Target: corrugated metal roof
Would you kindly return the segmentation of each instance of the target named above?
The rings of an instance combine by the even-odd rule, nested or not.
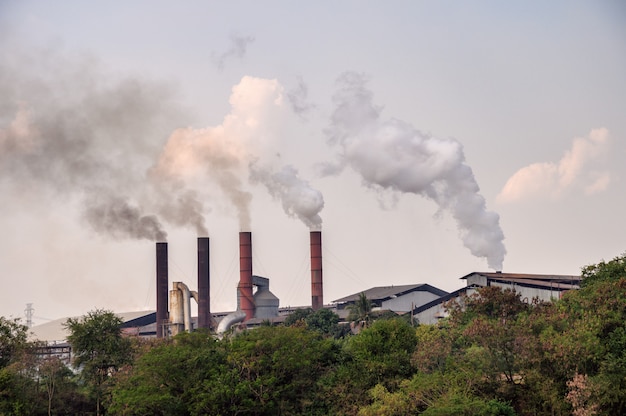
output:
[[[449,293],[427,284],[413,284],[411,285],[385,286],[372,288],[333,301],[333,303],[338,303],[355,302],[363,292],[369,300],[376,301],[381,301],[389,299],[415,291],[427,291],[438,296],[443,296]]]

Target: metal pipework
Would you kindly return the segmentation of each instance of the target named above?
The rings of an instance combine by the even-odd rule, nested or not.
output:
[[[322,268],[322,244],[321,231],[310,231],[310,244],[311,266],[311,282],[312,304],[312,309],[316,311],[323,307],[323,291]]]
[[[174,336],[183,331],[190,332],[192,328],[191,319],[190,299],[193,298],[198,302],[198,294],[194,291],[190,291],[187,285],[182,282],[173,282],[170,292],[170,335]]]
[[[176,283],[173,284],[174,288],[170,292],[170,311],[169,315],[170,323],[170,335],[175,336],[184,330],[184,322],[183,299],[183,293],[176,288]]]
[[[157,338],[162,338],[164,335],[164,326],[168,320],[168,247],[166,242],[157,242],[156,245],[156,334]]]
[[[235,324],[241,322],[245,320],[246,316],[245,312],[241,311],[236,311],[231,313],[223,318],[219,323],[216,332],[220,336],[229,329]]]
[[[238,286],[238,308],[245,313],[245,321],[253,318],[255,309],[253,295],[252,272],[252,251],[251,232],[239,232],[239,239],[240,263],[240,280]]]

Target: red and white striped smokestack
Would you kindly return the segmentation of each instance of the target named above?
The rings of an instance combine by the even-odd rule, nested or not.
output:
[[[210,272],[209,237],[199,237],[197,243],[198,265],[198,281],[197,285],[198,289],[198,318],[197,327],[209,329],[211,325],[210,298]]]
[[[316,311],[323,307],[323,291],[322,268],[322,246],[321,231],[311,231],[310,234],[311,268],[311,282],[312,304],[312,309]]]
[[[238,305],[239,309],[246,313],[246,320],[252,319],[254,316],[255,308],[253,296],[252,271],[252,253],[251,232],[239,232],[239,239],[240,263],[240,280],[238,286]]]
[[[168,247],[166,242],[157,242],[156,245],[156,335],[158,339],[164,337],[164,326],[168,320]]]

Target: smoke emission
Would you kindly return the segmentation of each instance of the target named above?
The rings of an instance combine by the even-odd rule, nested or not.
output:
[[[252,161],[266,158],[268,151],[272,147],[285,110],[288,109],[282,86],[275,80],[271,80],[245,76],[233,88],[230,98],[231,110],[218,126],[202,128],[179,128],[171,134],[155,165],[151,170],[151,176],[158,183],[168,182],[185,183],[187,187],[195,189],[206,188],[208,184],[214,184],[236,210],[241,230],[249,231],[251,227],[250,207],[252,195],[246,188],[245,179],[255,177],[248,170]],[[313,225],[317,220],[314,213],[305,213],[306,207],[301,204],[292,203],[288,210]],[[276,185],[272,185],[271,191],[279,192]],[[268,180],[276,181],[268,175]]]
[[[372,92],[367,89],[365,76],[352,72],[343,74],[338,80],[338,89],[333,97],[335,108],[332,114],[330,126],[326,131],[330,144],[339,148],[339,159],[336,163],[324,165],[324,174],[334,174],[349,166],[360,174],[365,185],[375,190],[418,194],[435,201],[440,211],[450,213],[455,220],[464,245],[475,256],[487,259],[488,267],[500,271],[506,251],[503,242],[504,236],[499,224],[499,214],[486,210],[486,203],[480,193],[471,168],[466,164],[462,146],[457,140],[436,138],[417,130],[409,124],[397,119],[381,120],[381,108],[374,105]]]
[[[276,172],[272,172],[269,167],[261,167],[259,163],[250,163],[250,179],[252,183],[263,183],[272,197],[281,201],[285,213],[289,216],[298,218],[308,227],[312,230],[321,230],[322,220],[319,214],[325,204],[321,192],[311,187],[308,182],[303,180],[298,177],[298,171],[290,165],[284,166]]]
[[[232,58],[238,58],[240,59],[244,57],[248,46],[250,43],[254,42],[255,38],[251,36],[242,36],[234,34],[230,36],[230,45],[228,49],[220,54],[212,53],[211,58],[219,70],[223,70],[226,61]]]
[[[89,196],[84,214],[86,219],[96,231],[118,238],[147,239],[153,241],[166,241],[167,235],[155,215],[144,215],[139,208],[130,204],[130,202],[118,196],[112,195],[93,194]]]
[[[182,120],[171,90],[167,85],[148,82],[133,78],[119,78],[111,74],[91,58],[67,56],[55,50],[38,51],[36,58],[14,49],[2,53],[0,63],[0,182],[15,192],[32,192],[46,198],[79,199],[83,201],[83,218],[98,233],[116,238],[163,240],[167,236],[158,214],[177,225],[187,225],[202,229],[201,206],[186,189],[178,190],[180,197],[171,202],[157,196],[159,188],[165,185],[156,182],[152,188],[147,180],[146,172],[157,156],[164,139],[174,123],[179,124]],[[196,213],[185,217],[182,213]]]
[[[294,87],[288,91],[287,91],[286,95],[290,105],[293,112],[301,118],[305,119],[308,113],[309,113],[315,108],[314,104],[308,101],[308,88],[303,79],[299,76],[297,86]]]

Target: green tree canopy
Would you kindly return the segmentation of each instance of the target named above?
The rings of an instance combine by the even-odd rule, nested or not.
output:
[[[373,306],[371,300],[368,299],[364,292],[361,292],[358,298],[354,304],[348,306],[350,312],[347,319],[351,322],[354,322],[358,324],[363,324],[363,326],[367,326],[371,320],[372,310]]]
[[[28,328],[21,323],[19,319],[9,319],[0,316],[0,369],[5,367],[15,360],[17,355],[24,350],[27,344],[27,334]]]
[[[91,386],[96,402],[97,413],[100,414],[100,407],[106,381],[124,365],[131,362],[132,352],[130,339],[123,337],[120,328],[123,320],[110,311],[102,310],[95,310],[80,318],[69,318],[64,325],[69,331],[68,341],[71,345],[75,366],[80,369],[81,377]]]

